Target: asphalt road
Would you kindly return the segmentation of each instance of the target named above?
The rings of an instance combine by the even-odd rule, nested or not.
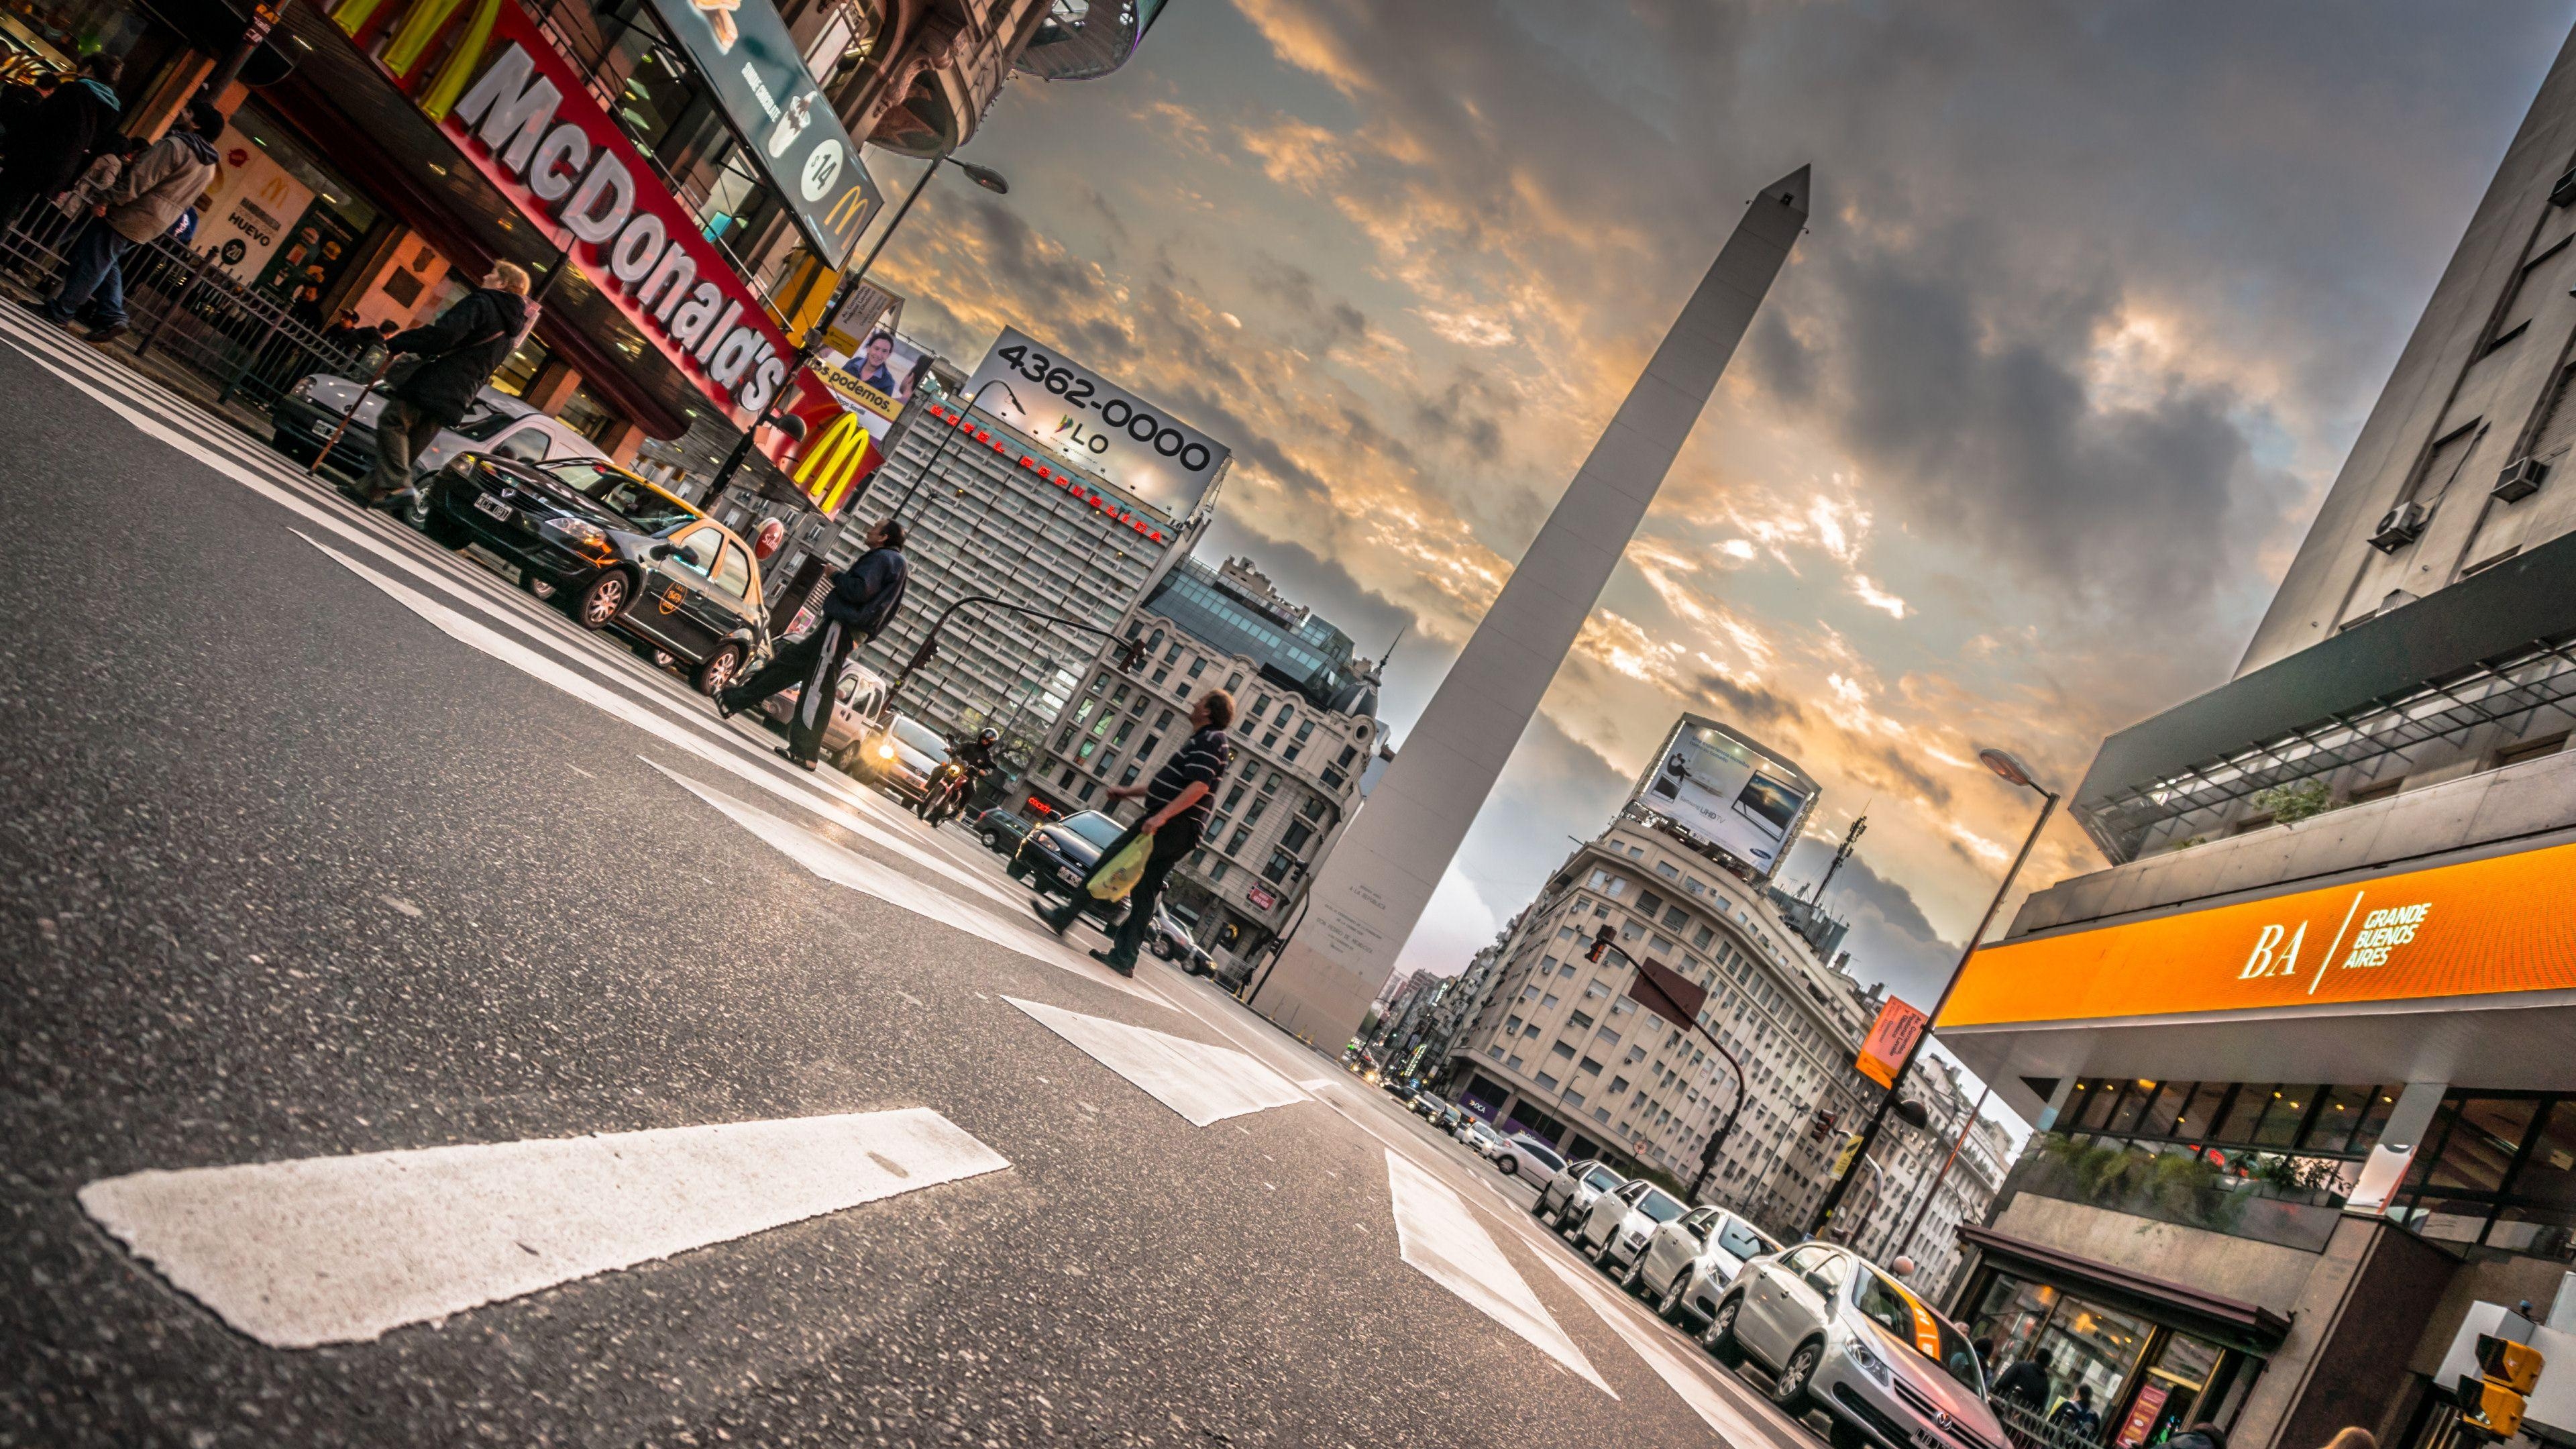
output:
[[[1131,988],[1035,930],[995,857],[841,781],[796,776],[748,722],[722,723],[675,678],[417,535],[351,509],[263,448],[12,308],[0,321],[0,491],[9,542],[0,654],[0,1165],[0,1445],[524,1444],[1807,1445],[1815,1440],[1531,1223],[1528,1192],[1209,987],[1151,962]],[[899,1137],[926,1122],[954,1152]]]

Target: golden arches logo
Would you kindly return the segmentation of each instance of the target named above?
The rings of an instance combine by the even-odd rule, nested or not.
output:
[[[864,464],[872,440],[854,414],[843,412],[806,448],[791,475],[821,512],[832,513],[842,504]]]

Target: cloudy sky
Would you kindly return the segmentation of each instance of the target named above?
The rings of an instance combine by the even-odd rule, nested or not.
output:
[[[1928,1004],[2035,803],[1975,768],[1975,747],[2000,743],[2071,786],[2106,732],[2224,680],[2576,11],[2570,0],[2242,5],[1710,3],[1392,5],[1373,0],[1183,0],[1118,76],[1079,85],[1013,81],[966,153],[1012,178],[1007,199],[940,180],[880,264],[909,297],[907,330],[968,364],[1014,322],[1232,443],[1237,459],[1206,556],[1244,551],[1375,653],[1402,628],[1386,705],[1401,738],[1752,194],[1812,162],[1817,206],[1797,250],[1410,947],[1404,964],[1454,971],[1608,813],[1678,710],[1721,715],[1799,760],[1827,793],[1787,879],[1806,880],[1857,812],[1870,831],[1830,903],[1855,920],[1856,972]],[[2053,825],[2028,877],[2042,883],[2102,866],[2077,828]]]

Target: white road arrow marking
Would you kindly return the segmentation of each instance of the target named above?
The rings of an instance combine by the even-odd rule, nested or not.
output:
[[[978,936],[1044,964],[1068,971],[1159,1006],[1166,1004],[1160,997],[1082,957],[1037,931],[1000,920],[929,885],[678,774],[648,759],[646,763],[816,876]]]
[[[1642,1358],[1722,1440],[1741,1449],[1782,1439],[1726,1400],[1717,1387],[1673,1339],[1640,1326],[1619,1296],[1603,1286],[1603,1282],[1542,1252],[1540,1260]]]
[[[936,1112],[920,1109],[762,1121],[135,1174],[93,1182],[78,1193],[83,1209],[180,1288],[252,1338],[281,1349],[376,1339],[387,1331],[888,1197],[1008,1168],[1007,1161]]]
[[[1272,1107],[1308,1100],[1289,1080],[1242,1052],[1008,996],[1003,998],[1198,1127]]]
[[[1456,1193],[1392,1150],[1387,1153],[1393,1214],[1404,1261],[1612,1397],[1618,1397],[1551,1316]]]

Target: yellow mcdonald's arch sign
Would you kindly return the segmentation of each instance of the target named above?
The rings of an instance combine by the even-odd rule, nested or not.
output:
[[[873,440],[854,414],[844,411],[814,440],[807,445],[790,475],[820,511],[830,514],[838,510],[859,478],[865,474]]]

